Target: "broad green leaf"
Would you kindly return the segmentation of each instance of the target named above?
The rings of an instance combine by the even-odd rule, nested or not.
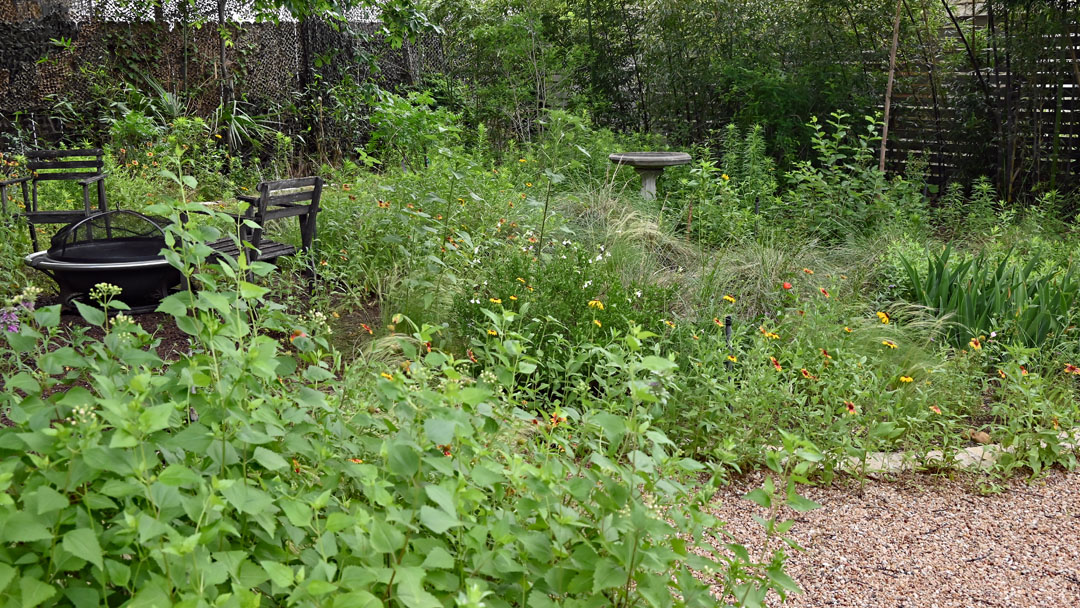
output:
[[[772,501],[770,496],[762,488],[757,488],[743,496],[744,499],[749,500],[765,508],[771,508]]]
[[[422,565],[426,569],[453,569],[455,561],[449,552],[441,547],[437,547],[428,552]]]
[[[166,590],[159,584],[151,583],[142,586],[131,600],[124,605],[124,608],[167,608],[173,605]]]
[[[0,563],[0,592],[2,592],[10,583],[13,579],[16,572],[15,568],[4,563]]]
[[[316,365],[310,365],[303,371],[303,377],[309,381],[314,382],[322,382],[330,380],[335,377],[333,373],[323,368]]]
[[[388,463],[390,471],[399,476],[404,477],[412,477],[419,469],[420,458],[415,449],[409,444],[399,441],[394,441],[389,443],[387,450],[388,452]]]
[[[676,363],[666,358],[660,357],[654,355],[650,355],[643,358],[641,364],[644,369],[656,372],[664,372],[669,371],[678,367]]]
[[[9,543],[20,542],[30,542],[52,538],[52,533],[38,518],[24,511],[17,511],[6,518],[0,539]]]
[[[328,594],[336,590],[338,585],[322,580],[309,580],[304,588],[307,593],[316,597]]]
[[[273,506],[273,499],[264,491],[244,483],[238,482],[223,490],[222,494],[230,504],[243,513],[258,514],[268,510]]]
[[[768,578],[779,587],[785,591],[793,593],[801,593],[801,590],[796,582],[792,579],[783,571],[782,566],[779,565],[768,568],[766,571]]]
[[[399,568],[395,590],[398,601],[408,608],[443,608],[442,603],[423,588],[423,571],[418,568]]]
[[[88,561],[98,567],[103,569],[102,551],[95,533],[89,529],[85,528],[79,528],[65,533],[62,543],[63,549],[72,555]]]
[[[54,327],[59,324],[61,311],[61,305],[57,304],[36,309],[33,314],[35,322],[41,327]]]
[[[37,513],[42,514],[47,513],[65,508],[70,504],[68,499],[50,486],[41,486],[35,493],[37,505]]]
[[[131,570],[130,566],[124,563],[110,559],[104,560],[105,567],[108,577],[108,582],[113,585],[126,586],[130,580]]]
[[[453,494],[445,487],[433,484],[427,484],[424,489],[426,494],[432,501],[438,505],[451,516],[456,517],[457,513]]]
[[[332,606],[332,608],[382,608],[384,605],[380,599],[366,591],[355,591],[335,596]]]
[[[266,295],[270,290],[267,288],[256,285],[242,280],[239,285],[240,293],[241,297],[245,299],[259,299]]]
[[[82,317],[90,324],[96,326],[101,326],[105,323],[106,316],[104,311],[75,300],[76,307]]]
[[[424,504],[420,510],[420,519],[423,524],[437,534],[441,534],[454,527],[461,523],[454,517],[446,513],[440,509],[435,509]]]
[[[278,504],[292,525],[299,527],[306,527],[311,524],[312,514],[312,510],[310,506],[305,503],[291,499],[280,499]]]
[[[822,505],[812,500],[806,498],[796,493],[793,488],[788,494],[786,504],[795,511],[804,512],[813,510],[822,507]]]
[[[173,464],[166,468],[158,477],[158,481],[166,485],[177,487],[185,485],[196,484],[200,478],[195,473],[185,466],[178,464]]]
[[[65,588],[63,593],[71,602],[77,608],[97,608],[101,605],[99,593],[96,589],[88,587],[72,587]]]
[[[22,598],[22,608],[33,608],[48,600],[56,594],[56,589],[50,585],[29,577],[22,577],[19,584]]]
[[[374,519],[371,523],[369,531],[371,545],[374,550],[379,553],[390,553],[398,550],[404,545],[405,539],[402,533],[393,526],[380,519]]]
[[[266,572],[272,582],[279,587],[286,588],[290,587],[293,583],[294,579],[294,572],[289,566],[273,561],[264,560],[259,562],[262,567]]]
[[[169,421],[171,416],[176,412],[176,408],[171,404],[165,404],[146,408],[140,415],[140,425],[144,432],[149,434],[169,427]]]
[[[18,389],[29,395],[37,395],[41,393],[41,386],[33,376],[27,372],[21,372],[7,379],[6,388],[13,390]]]
[[[262,447],[256,447],[254,454],[255,460],[261,465],[267,469],[272,470],[280,470],[288,467],[288,462],[278,454]]]
[[[437,418],[430,418],[424,422],[424,428],[427,438],[434,443],[440,445],[448,445],[453,442],[455,425],[453,421]]]
[[[603,558],[597,562],[594,572],[592,593],[598,593],[606,589],[618,587],[625,585],[627,581],[627,576],[626,571],[611,560],[607,558]]]

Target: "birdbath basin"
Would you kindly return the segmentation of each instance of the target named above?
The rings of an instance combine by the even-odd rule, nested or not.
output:
[[[642,181],[641,196],[649,200],[656,198],[656,181],[666,167],[686,164],[691,161],[691,157],[688,153],[674,152],[628,152],[609,155],[609,160],[617,165],[627,165],[633,167],[641,177]]]

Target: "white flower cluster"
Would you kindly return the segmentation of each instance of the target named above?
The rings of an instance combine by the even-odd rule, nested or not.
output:
[[[92,299],[100,301],[107,300],[120,295],[122,292],[122,288],[112,284],[104,282],[96,284],[90,291],[89,295]]]
[[[22,292],[6,302],[10,307],[20,307],[32,310],[38,296],[42,293],[42,289],[38,287],[30,285],[23,288]]]
[[[301,322],[310,326],[310,329],[315,333],[329,336],[333,334],[327,315],[320,311],[314,310],[300,317]]]
[[[98,417],[96,413],[87,406],[77,406],[72,410],[72,415],[65,419],[64,421],[73,426],[80,425],[84,425],[96,421]]]

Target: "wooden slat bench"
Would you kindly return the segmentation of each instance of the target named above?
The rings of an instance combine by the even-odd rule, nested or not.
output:
[[[280,257],[297,254],[296,246],[263,238],[264,230],[269,222],[290,217],[297,217],[301,239],[301,250],[306,251],[311,249],[317,234],[316,223],[323,183],[322,178],[317,176],[259,183],[256,189],[258,196],[238,196],[239,200],[250,204],[243,214],[228,214],[238,221],[241,241],[251,244],[255,249],[246,249],[252,261],[272,261]],[[240,249],[234,239],[229,237],[208,244],[219,255],[235,258],[240,255]],[[243,220],[250,220],[258,224],[259,228],[253,229],[243,224]]]
[[[24,215],[27,221],[34,250],[38,250],[36,224],[65,224],[77,221],[93,213],[107,211],[107,203],[104,182],[107,174],[103,171],[103,152],[99,149],[81,149],[77,150],[39,150],[26,153],[28,175],[0,183],[0,199],[4,199],[5,211],[8,187],[21,184],[26,211]],[[83,208],[71,210],[40,210],[39,205],[39,183],[46,181],[74,181],[83,188]],[[90,206],[90,187],[96,188],[97,206],[96,210]]]

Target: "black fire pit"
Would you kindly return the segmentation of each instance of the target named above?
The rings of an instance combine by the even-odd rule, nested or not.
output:
[[[47,274],[57,282],[63,305],[69,305],[75,300],[84,300],[94,285],[107,282],[122,289],[119,299],[138,312],[142,309],[149,311],[176,286],[181,283],[182,275],[166,261],[160,252],[166,247],[162,228],[168,220],[146,216],[130,210],[115,210],[92,215],[64,227],[52,238],[50,249],[31,254],[24,259],[26,264]]]

